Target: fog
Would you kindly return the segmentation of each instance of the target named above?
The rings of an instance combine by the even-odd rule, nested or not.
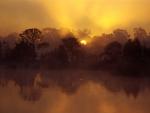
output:
[[[93,34],[98,34],[104,32],[108,33],[117,28],[124,28],[130,30],[135,27],[143,27],[149,30],[150,20],[149,22],[150,17],[148,14],[150,9],[149,8],[150,1],[146,0],[113,0],[109,1],[99,0],[71,0],[73,1],[67,0],[20,0],[1,0],[0,3],[0,12],[1,16],[0,20],[1,24],[0,30],[0,34],[8,34],[9,32],[20,31],[27,28],[34,27],[42,28],[49,27],[61,28],[80,29],[86,29],[84,28],[91,29],[91,30]]]

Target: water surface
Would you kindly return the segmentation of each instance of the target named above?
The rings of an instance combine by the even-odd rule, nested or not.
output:
[[[0,113],[149,113],[150,111],[150,77],[144,77],[128,76],[111,75],[111,74],[98,71],[70,70],[53,70],[49,71],[37,70],[4,70],[0,72]]]

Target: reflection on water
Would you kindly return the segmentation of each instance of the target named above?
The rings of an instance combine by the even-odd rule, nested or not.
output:
[[[150,78],[146,77],[135,77],[116,76],[101,72],[95,71],[94,72],[90,71],[80,71],[82,70],[75,71],[71,70],[65,71],[63,70],[59,71],[55,70],[51,71],[19,70],[14,71],[14,70],[4,70],[0,72],[0,113],[150,113],[149,103],[150,105]]]

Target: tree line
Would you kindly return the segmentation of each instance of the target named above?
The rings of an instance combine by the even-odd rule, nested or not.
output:
[[[115,70],[119,72],[128,73],[128,72],[133,73],[139,74],[141,72],[148,72],[150,63],[150,36],[144,29],[140,28],[135,28],[133,36],[130,36],[126,30],[118,29],[114,30],[113,33],[107,34],[102,34],[101,36],[97,36],[91,37],[85,29],[85,31],[81,31],[76,35],[69,31],[61,32],[60,30],[52,28],[45,29],[42,31],[36,28],[30,28],[32,29],[27,29],[18,35],[11,35],[5,38],[1,38],[0,45],[0,64],[2,67],[17,68],[45,68],[54,69],[75,68],[98,69],[111,70]],[[87,45],[81,45],[80,40],[86,36],[93,40]],[[13,45],[9,44],[14,41],[6,39],[13,39],[16,38]]]

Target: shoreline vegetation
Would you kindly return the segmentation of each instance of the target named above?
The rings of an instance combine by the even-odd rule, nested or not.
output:
[[[15,33],[11,34],[6,37],[0,37],[0,70],[6,69],[10,69],[15,70],[20,69],[51,70],[64,70],[68,69],[79,70],[104,71],[116,74],[124,75],[141,76],[148,76],[150,73],[150,35],[144,29],[140,28],[134,28],[134,36],[131,38],[127,31],[122,29],[117,29],[112,32],[114,33],[107,34],[103,34],[99,36],[95,36],[91,37],[89,30],[80,30],[76,33],[72,33],[71,31],[67,30],[62,30],[53,28],[49,28],[41,30],[34,28],[24,30],[22,33]]]

